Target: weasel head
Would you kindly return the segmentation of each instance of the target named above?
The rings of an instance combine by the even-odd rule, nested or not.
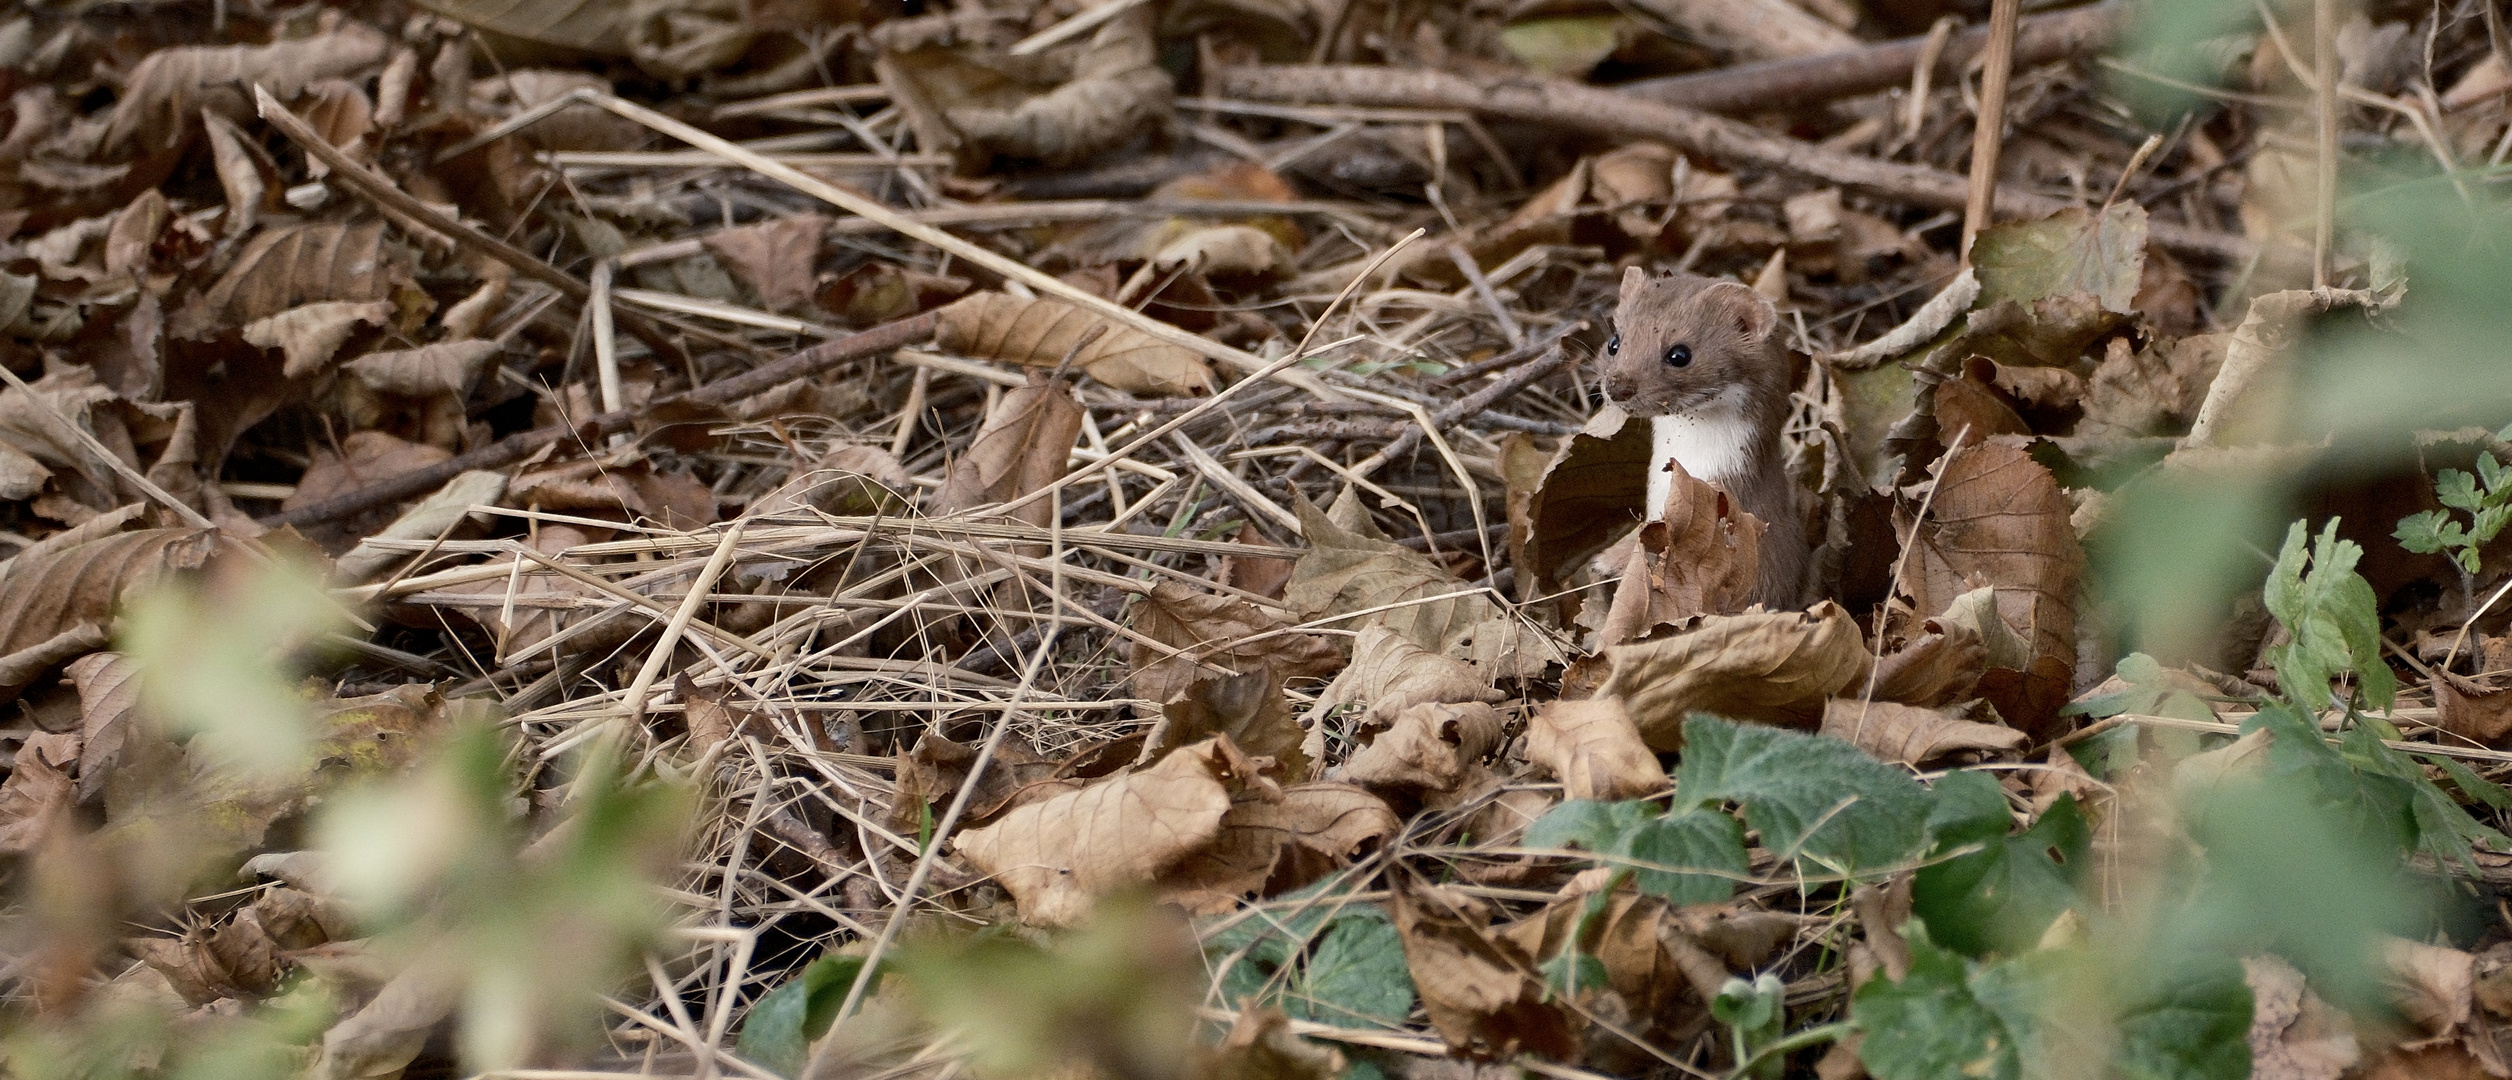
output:
[[[1768,301],[1744,285],[1689,275],[1652,277],[1633,266],[1623,278],[1611,339],[1601,360],[1606,395],[1631,414],[1645,416],[1693,415],[1723,398],[1731,401],[1738,386],[1749,399],[1784,400],[1790,386],[1787,355],[1772,344],[1778,313]]]

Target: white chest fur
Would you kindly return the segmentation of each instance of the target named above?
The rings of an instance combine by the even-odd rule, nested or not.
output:
[[[1671,477],[1666,468],[1669,462],[1680,463],[1688,475],[1733,489],[1749,467],[1748,450],[1754,434],[1743,412],[1745,388],[1735,385],[1689,413],[1652,417],[1652,450],[1647,483],[1646,521],[1662,518],[1671,492]]]

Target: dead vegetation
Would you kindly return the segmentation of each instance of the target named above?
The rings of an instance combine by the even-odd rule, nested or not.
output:
[[[1906,0],[813,2],[37,5],[0,18],[0,541],[0,693],[20,703],[0,802],[13,1074],[771,1075],[1450,1076],[2092,1075],[2118,1046],[2155,1076],[2503,1075],[2505,927],[2476,916],[2503,877],[2508,649],[2506,384],[2474,357],[2501,313],[2491,235],[2512,123],[2512,42],[2487,4],[2076,6],[1965,29],[1971,7]],[[1715,486],[1680,475],[1666,515],[1642,524],[1650,425],[1604,403],[1592,369],[1630,266],[1736,278],[1773,303],[1806,368],[1784,433],[1817,544],[1805,610],[1752,608],[1762,525]],[[2303,946],[2224,942],[2155,883],[2207,878],[2196,903],[2275,905],[2262,879],[2327,872],[2383,911]],[[2395,850],[2336,869],[2281,854],[2199,875],[2207,851],[2283,850],[2243,814],[2306,834],[2346,805],[2397,807]],[[2020,970],[2081,979],[2046,1031],[1994,996]],[[2306,811],[2211,799],[2261,775],[2314,777]],[[2460,906],[2405,897],[2400,858]],[[2376,928],[2365,969],[2327,960]]]

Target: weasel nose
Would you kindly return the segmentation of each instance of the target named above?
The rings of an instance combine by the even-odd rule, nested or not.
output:
[[[1604,390],[1610,399],[1617,402],[1628,400],[1636,390],[1633,379],[1619,372],[1607,374],[1603,381]]]

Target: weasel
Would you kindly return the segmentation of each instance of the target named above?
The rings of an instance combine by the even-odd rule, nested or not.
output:
[[[1687,474],[1724,488],[1742,509],[1765,522],[1755,599],[1773,610],[1797,606],[1809,553],[1801,490],[1787,471],[1782,439],[1797,362],[1777,336],[1778,315],[1772,303],[1742,284],[1682,274],[1654,278],[1633,266],[1623,276],[1613,329],[1602,359],[1604,389],[1608,397],[1632,415],[1650,417],[1653,435],[1646,521],[1663,517],[1671,488],[1668,462],[1680,463]]]

